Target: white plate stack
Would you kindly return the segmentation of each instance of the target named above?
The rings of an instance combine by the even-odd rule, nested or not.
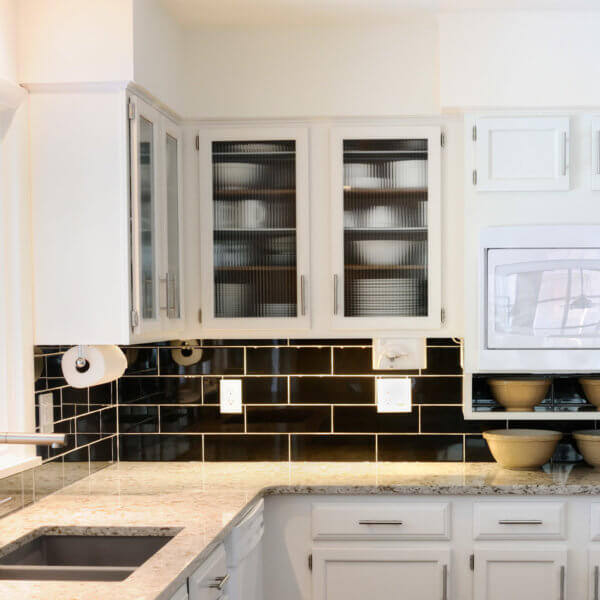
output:
[[[368,279],[356,279],[351,282],[351,300],[352,314],[359,316],[418,316],[426,313],[426,284],[422,279],[406,278],[370,278]]]

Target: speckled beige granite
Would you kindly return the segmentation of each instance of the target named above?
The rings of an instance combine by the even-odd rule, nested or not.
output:
[[[0,547],[10,543],[40,527],[84,527],[104,528],[113,533],[124,527],[157,528],[183,528],[176,537],[123,582],[28,582],[0,581],[0,599],[95,600],[102,598],[116,598],[120,600],[166,600],[223,538],[251,501],[263,495],[286,494],[505,495],[600,495],[600,473],[586,468],[559,468],[552,472],[512,472],[503,470],[494,464],[421,463],[121,463],[104,469],[1,520]]]

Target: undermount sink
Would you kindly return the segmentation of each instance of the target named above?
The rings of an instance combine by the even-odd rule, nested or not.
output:
[[[69,534],[69,528],[61,528],[60,533],[50,533],[51,528],[45,528],[31,533],[4,548],[0,549],[0,580],[41,580],[122,581],[171,540],[179,530],[167,530],[158,535],[145,535],[143,529],[138,528],[131,530],[130,535],[105,535],[88,528],[85,534]]]

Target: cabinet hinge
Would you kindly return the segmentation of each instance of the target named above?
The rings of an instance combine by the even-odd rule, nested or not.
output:
[[[198,320],[201,324],[202,322],[202,309],[199,309],[198,312]]]
[[[477,127],[475,126],[473,126],[472,131],[472,139],[473,141],[477,141]]]
[[[475,559],[474,554],[471,554],[469,558],[469,564],[470,570],[474,571],[475,563]]]
[[[198,152],[200,148],[200,142],[199,135],[196,135],[195,140],[195,148]]]
[[[445,135],[442,131],[440,138],[441,148],[445,147],[445,143],[446,143],[445,139]]]
[[[130,317],[131,321],[131,325],[132,329],[136,328],[139,324],[139,317],[138,312],[136,309],[132,309]]]
[[[445,324],[446,320],[446,313],[445,308],[441,308],[441,323],[444,324]]]
[[[312,572],[313,566],[313,557],[312,553],[308,555],[308,567]]]
[[[477,185],[477,170],[473,170],[472,175],[472,181],[473,185]]]
[[[128,118],[131,120],[135,119],[135,104],[130,100],[128,103]]]

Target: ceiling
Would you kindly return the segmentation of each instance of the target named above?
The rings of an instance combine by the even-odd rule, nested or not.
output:
[[[161,0],[164,6],[184,27],[191,28],[206,26],[249,26],[305,24],[303,25],[387,22],[396,19],[404,19],[410,16],[441,11],[480,10],[597,10],[600,6],[599,0]]]

